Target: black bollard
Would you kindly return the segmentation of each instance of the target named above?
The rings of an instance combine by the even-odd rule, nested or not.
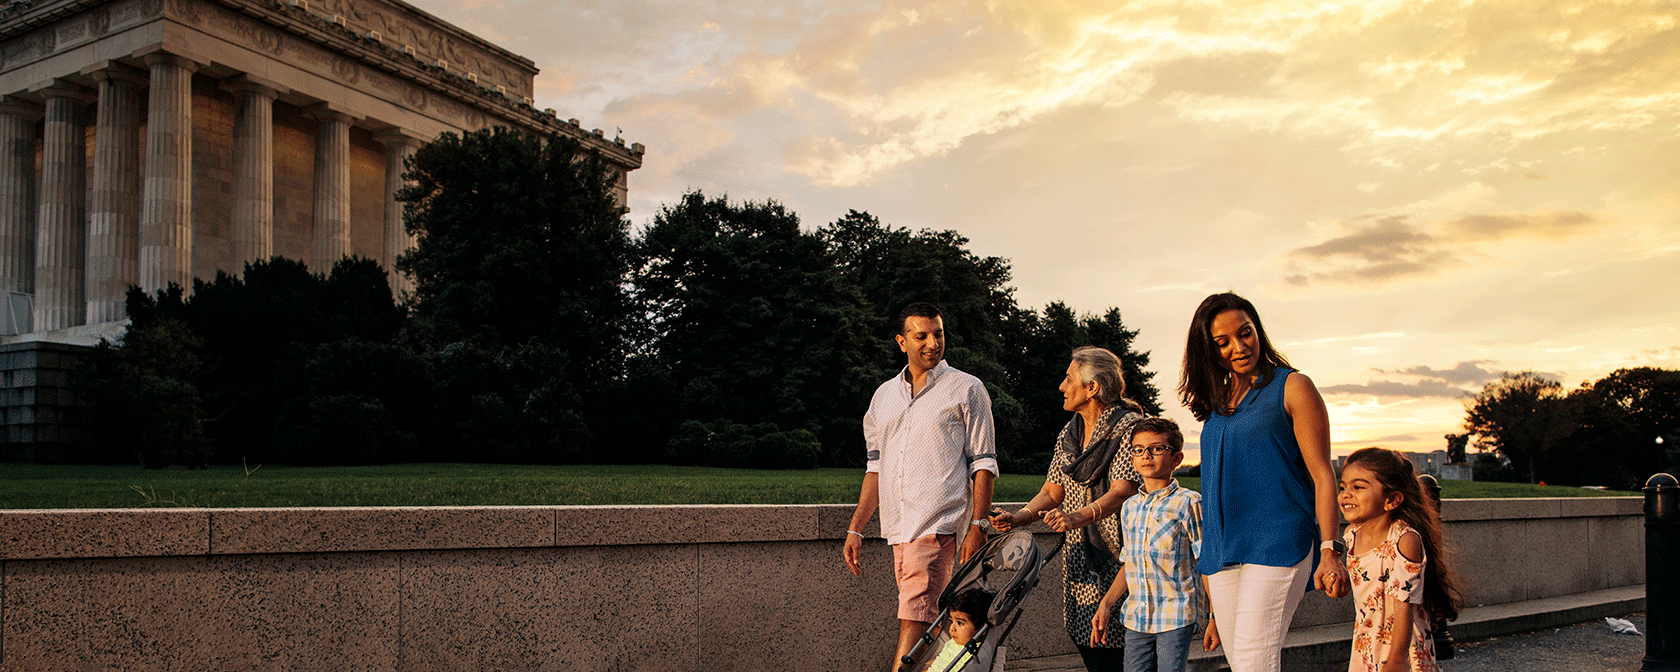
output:
[[[1659,473],[1649,478],[1644,489],[1645,496],[1647,617],[1646,652],[1641,668],[1641,672],[1680,672],[1680,575],[1673,570],[1680,565],[1680,484],[1671,474]]]
[[[1454,650],[1455,642],[1448,626],[1448,622],[1443,618],[1432,618],[1431,626],[1435,650],[1435,656],[1437,660],[1448,660],[1453,659],[1455,655]],[[1441,487],[1435,476],[1424,474],[1418,477],[1420,486],[1431,498],[1439,513],[1441,502]]]

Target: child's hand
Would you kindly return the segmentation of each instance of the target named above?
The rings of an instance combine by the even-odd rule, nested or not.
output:
[[[1092,636],[1088,646],[1095,647],[1104,647],[1107,641],[1108,629],[1111,618],[1111,605],[1105,603],[1099,605],[1096,613],[1093,617],[1091,623]]]
[[[1215,621],[1210,617],[1207,623],[1206,631],[1204,632],[1203,645],[1205,652],[1210,652],[1219,647],[1221,642]]]

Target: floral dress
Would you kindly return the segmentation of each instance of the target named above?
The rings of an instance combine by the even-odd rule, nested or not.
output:
[[[1362,554],[1351,553],[1359,526],[1351,526],[1346,530],[1344,541],[1350,551],[1346,563],[1357,611],[1349,672],[1376,672],[1379,668],[1382,654],[1392,642],[1387,598],[1411,603],[1412,624],[1407,669],[1411,672],[1438,672],[1429,621],[1422,606],[1427,556],[1414,563],[1401,555],[1397,545],[1402,534],[1417,532],[1403,521],[1394,520],[1383,543]]]

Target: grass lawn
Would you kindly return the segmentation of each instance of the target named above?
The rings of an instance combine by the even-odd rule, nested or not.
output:
[[[204,471],[183,469],[143,470],[133,466],[51,466],[0,464],[0,509],[182,507],[393,506],[696,504],[778,504],[855,503],[862,476],[861,469],[766,471],[656,465],[618,466],[530,466],[463,464],[412,464],[358,467],[216,466]],[[1444,486],[1445,498],[1596,496],[1627,496],[1639,493],[1594,491],[1558,486],[1448,481]],[[996,483],[996,502],[1027,501],[1043,483],[1042,475],[1005,475]],[[1199,488],[1199,478],[1180,479],[1186,487]]]

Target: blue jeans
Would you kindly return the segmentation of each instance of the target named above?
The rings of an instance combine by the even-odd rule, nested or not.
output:
[[[1182,672],[1185,668],[1190,645],[1197,635],[1197,625],[1191,624],[1184,627],[1159,633],[1145,633],[1125,629],[1125,653],[1124,672]]]

